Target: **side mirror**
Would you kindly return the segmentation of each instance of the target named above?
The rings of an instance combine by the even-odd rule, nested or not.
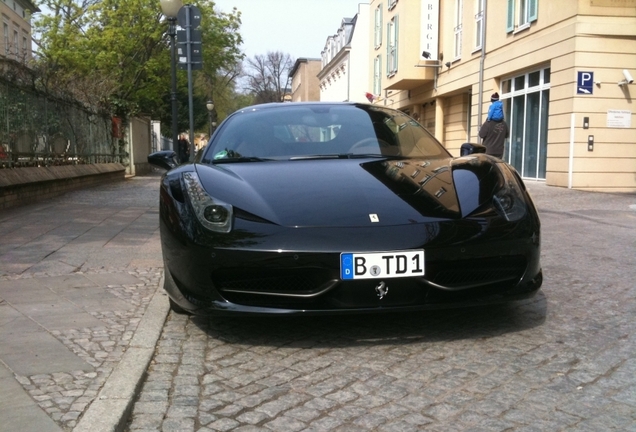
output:
[[[465,156],[476,153],[486,153],[486,148],[484,145],[475,143],[465,143],[461,145],[460,152],[460,156]]]
[[[166,170],[170,170],[178,166],[175,152],[171,150],[163,150],[165,151],[160,151],[150,154],[147,158],[148,162],[152,165]]]

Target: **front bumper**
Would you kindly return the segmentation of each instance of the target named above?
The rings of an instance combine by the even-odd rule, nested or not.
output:
[[[213,246],[213,242],[196,242],[162,222],[162,239],[166,270],[165,289],[179,307],[194,314],[336,314],[438,309],[505,302],[533,297],[542,284],[542,274],[540,264],[539,225],[529,221],[485,228],[485,221],[447,222],[447,226],[437,226],[438,235],[433,239],[422,226],[407,226],[401,231],[393,227],[354,234],[334,229],[305,231],[276,227],[259,235],[243,236],[232,242]],[[340,281],[339,252],[417,249],[425,249],[425,276],[421,278],[395,278]],[[381,282],[389,290],[381,298],[377,288]],[[468,226],[474,226],[473,234],[469,235]]]

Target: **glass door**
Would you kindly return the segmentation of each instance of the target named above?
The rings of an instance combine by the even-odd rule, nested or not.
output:
[[[549,101],[549,78],[550,68],[542,69],[542,70],[519,76],[504,81],[502,87],[502,98],[504,102],[506,119],[509,123],[510,135],[505,147],[504,160],[514,166],[524,178],[545,179],[546,173],[548,113]]]

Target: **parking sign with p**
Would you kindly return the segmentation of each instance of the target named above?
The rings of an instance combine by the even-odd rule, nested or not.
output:
[[[594,83],[593,72],[589,72],[579,71],[577,74],[577,94],[593,94],[593,87]]]

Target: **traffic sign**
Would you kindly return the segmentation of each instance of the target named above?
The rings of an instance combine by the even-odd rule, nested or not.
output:
[[[202,34],[201,30],[191,29],[190,32],[190,42],[195,43],[201,43],[202,39]],[[177,30],[177,44],[187,44],[187,30]]]
[[[581,71],[577,71],[577,94],[593,94],[594,76],[593,72]]]
[[[200,30],[193,29],[189,29],[181,30],[177,30],[177,51],[179,60],[178,65],[181,70],[186,70],[188,63],[188,52],[189,54],[189,59],[193,70],[201,70],[203,61],[202,56],[202,35]],[[190,41],[188,42],[188,31]]]
[[[190,27],[195,28],[199,26],[201,22],[201,13],[199,9],[195,6],[191,5],[184,5],[179,11],[177,17],[177,21],[180,27],[185,28]]]
[[[200,62],[193,62],[189,65],[191,66],[191,70],[202,70],[203,68],[203,64]],[[186,62],[182,63],[180,62],[178,65],[179,70],[187,70],[188,68],[188,66]]]

